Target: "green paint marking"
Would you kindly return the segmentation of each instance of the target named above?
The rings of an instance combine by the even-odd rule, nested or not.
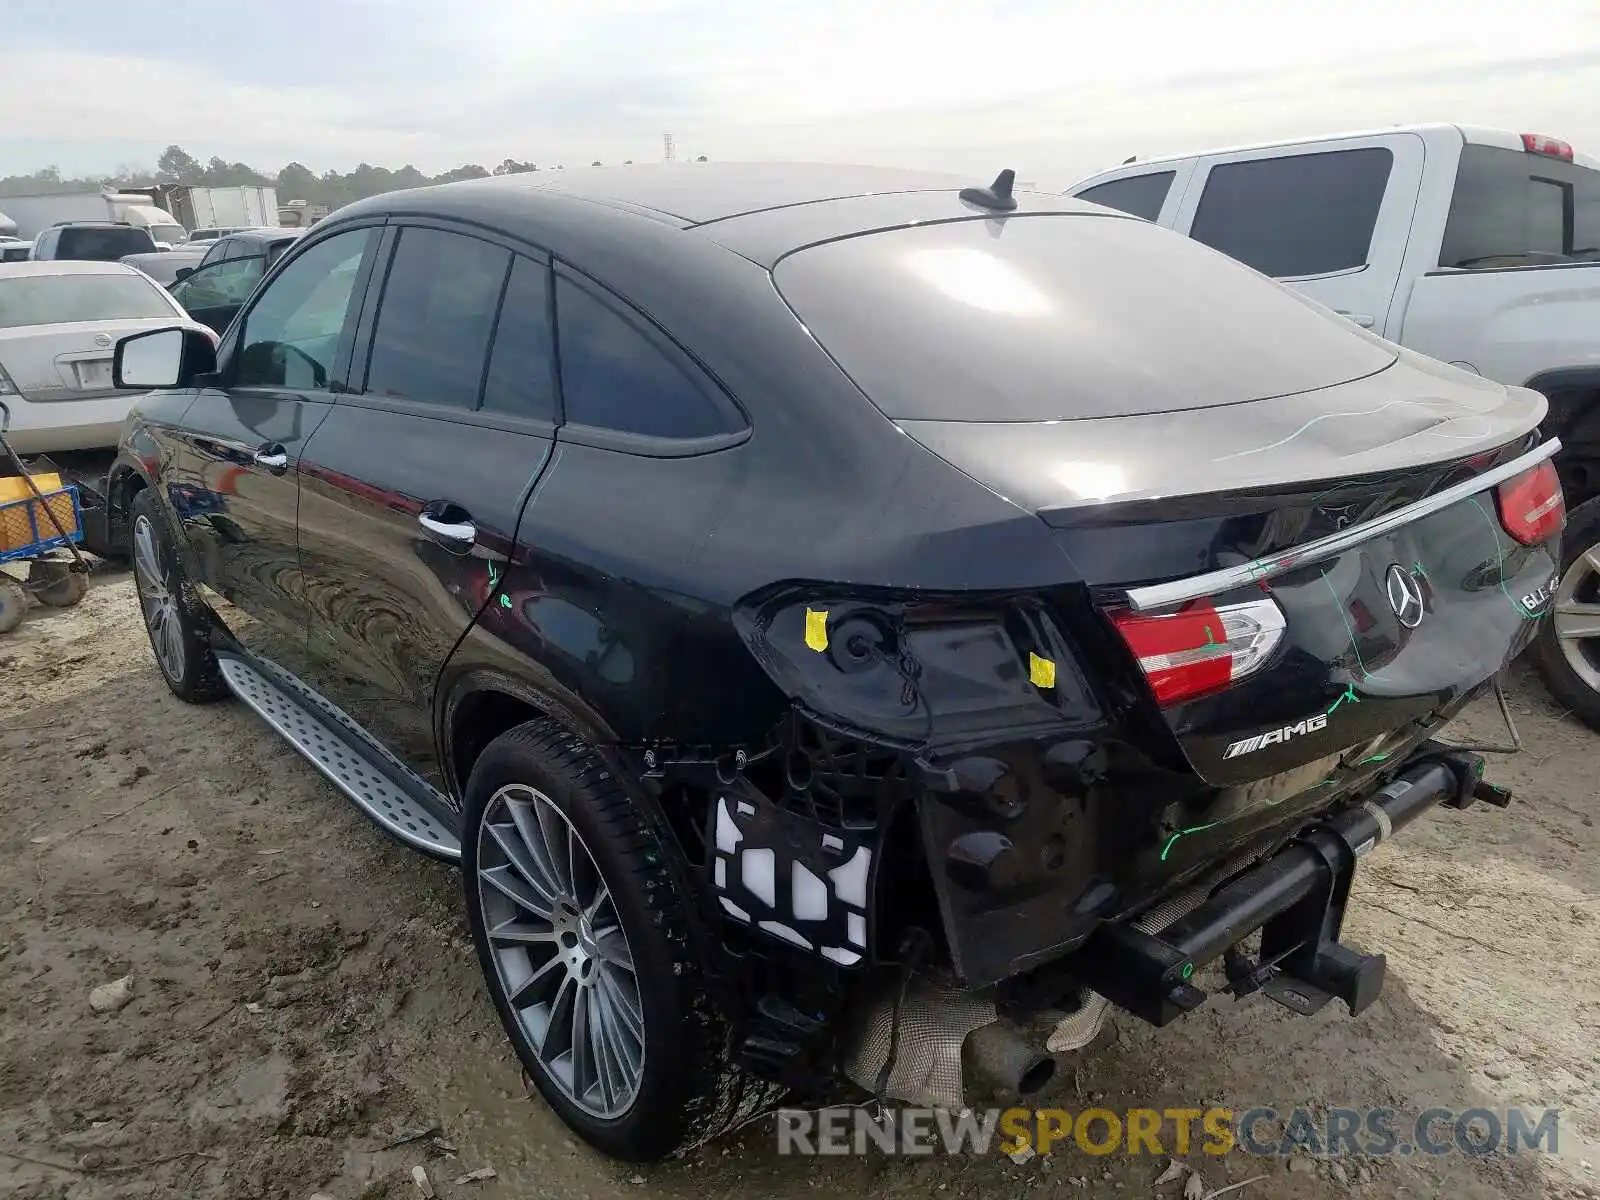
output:
[[[1194,971],[1194,966],[1192,962],[1185,962],[1180,973],[1182,979],[1186,981],[1193,977]]]
[[[1347,685],[1344,693],[1339,696],[1327,711],[1327,715],[1331,716],[1344,702],[1360,703],[1360,699],[1355,693],[1353,685]]]
[[[1358,766],[1384,762],[1391,756],[1389,753],[1379,753],[1362,760],[1357,764]]]
[[[1503,572],[1506,557],[1495,522],[1476,497],[1470,497],[1470,502],[1477,508],[1489,527],[1494,544],[1496,557],[1495,568],[1498,586],[1521,618],[1528,620],[1537,619],[1537,614],[1530,611],[1516,598],[1512,596],[1507,588]]]
[[[502,593],[500,597],[501,606],[507,609],[511,609],[513,606],[509,595]]]
[[[1420,575],[1424,578],[1427,578],[1427,572],[1419,560],[1414,560],[1413,565],[1414,573]]]
[[[1182,829],[1171,836],[1165,845],[1160,856],[1161,861],[1166,861],[1174,844],[1183,836],[1214,827],[1223,822],[1212,822]]]

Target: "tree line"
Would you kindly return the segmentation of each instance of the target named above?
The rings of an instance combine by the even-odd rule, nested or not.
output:
[[[152,168],[124,164],[108,175],[67,177],[54,165],[29,174],[0,177],[0,197],[45,193],[60,193],[110,187],[135,187],[169,183],[215,186],[274,185],[280,203],[298,199],[335,209],[347,203],[389,191],[462,180],[551,169],[563,169],[563,163],[541,165],[508,157],[492,168],[471,163],[431,176],[408,164],[396,170],[362,163],[346,174],[331,170],[318,174],[299,162],[288,163],[275,174],[264,173],[242,162],[230,162],[217,155],[204,163],[177,145],[169,145]]]

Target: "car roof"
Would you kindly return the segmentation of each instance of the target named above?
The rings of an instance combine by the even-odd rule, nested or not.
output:
[[[231,229],[220,236],[236,240],[271,241],[296,238],[303,235],[305,229],[294,227],[244,227]]]
[[[410,215],[460,220],[498,228],[582,265],[589,259],[624,251],[629,239],[641,247],[664,229],[699,231],[702,244],[714,243],[769,268],[782,254],[819,241],[930,220],[975,219],[998,215],[958,199],[961,188],[990,185],[993,179],[911,170],[814,163],[664,163],[490,177],[388,193],[349,204],[313,229],[323,233],[363,218]],[[1016,188],[1017,213],[1072,212],[1108,216],[1106,210],[1063,195]]]
[[[105,274],[140,274],[135,268],[116,261],[57,259],[44,259],[19,262],[0,263],[0,277],[24,277],[71,274],[76,275]]]

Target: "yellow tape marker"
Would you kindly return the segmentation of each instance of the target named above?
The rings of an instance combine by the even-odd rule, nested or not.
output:
[[[1055,687],[1056,669],[1056,664],[1051,660],[1043,658],[1030,651],[1029,656],[1029,677],[1032,684],[1042,689],[1048,689]]]
[[[815,610],[808,607],[806,611],[806,622],[805,641],[808,647],[817,652],[825,651],[828,645],[827,622],[827,610]]]

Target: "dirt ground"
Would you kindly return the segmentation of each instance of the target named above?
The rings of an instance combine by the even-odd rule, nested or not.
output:
[[[770,1124],[757,1124],[676,1164],[639,1172],[591,1155],[523,1088],[474,964],[454,872],[390,843],[242,705],[189,708],[167,693],[149,656],[127,576],[103,575],[78,610],[36,610],[0,649],[0,1197],[416,1197],[411,1168],[423,1164],[440,1196],[734,1200],[741,1197],[1177,1196],[1178,1186],[1151,1187],[1166,1159],[1088,1156],[1071,1149],[1018,1166],[1005,1158],[779,1158]],[[1561,1109],[1560,1153],[1326,1162],[1191,1155],[1208,1190],[1265,1175],[1228,1195],[1243,1200],[1337,1196],[1600,1197],[1600,857],[1600,740],[1554,710],[1533,679],[1517,672],[1511,699],[1530,749],[1493,765],[1490,777],[1517,790],[1514,808],[1432,813],[1363,865],[1348,934],[1355,944],[1390,956],[1384,997],[1358,1020],[1337,1005],[1301,1019],[1263,999],[1214,999],[1196,1015],[1160,1032],[1125,1017],[1108,1052],[1063,1075],[1062,1104],[1111,1108],[1293,1105]],[[133,999],[117,1012],[95,1012],[90,989],[131,974]],[[1487,708],[1463,722],[1484,737],[1496,732]],[[437,1136],[383,1149],[400,1134],[433,1126]],[[457,1177],[487,1166],[495,1178],[458,1184]]]

